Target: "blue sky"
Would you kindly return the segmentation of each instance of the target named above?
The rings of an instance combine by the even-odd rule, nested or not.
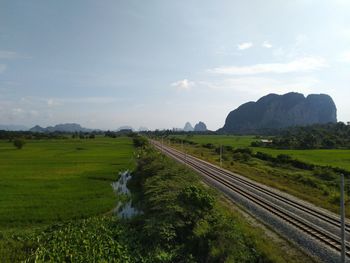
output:
[[[350,122],[350,87],[350,0],[310,0],[282,1],[278,0],[254,1],[208,1],[198,0],[100,1],[79,0],[73,1],[36,0],[32,1],[0,0],[0,124],[23,124],[29,127],[38,124],[44,126],[65,122],[76,122],[91,128],[115,129],[123,125],[130,125],[134,127],[162,128],[183,127],[187,120],[194,124],[200,120],[205,122],[210,129],[217,129],[222,126],[228,113],[244,102],[253,101],[269,93],[281,94],[292,91],[304,93],[325,93],[332,96],[338,108],[338,120]]]

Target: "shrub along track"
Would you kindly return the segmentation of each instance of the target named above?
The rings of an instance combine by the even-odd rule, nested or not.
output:
[[[218,167],[214,165],[164,145],[156,141],[152,141],[153,145],[159,150],[178,161],[187,165],[201,174],[205,180],[245,207],[254,215],[279,232],[302,247],[306,251],[316,256],[326,262],[337,262],[339,259],[339,253],[341,249],[340,238],[340,222],[339,217],[330,212],[314,206],[308,203],[274,189],[255,182],[244,177]],[[347,235],[350,232],[350,225],[347,221],[346,228]],[[350,250],[350,243],[346,241],[346,247],[348,251]],[[347,257],[350,257],[350,252],[347,253]]]

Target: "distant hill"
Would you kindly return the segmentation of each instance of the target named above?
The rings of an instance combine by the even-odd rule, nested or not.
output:
[[[133,127],[126,125],[120,127],[116,130],[118,131],[125,130],[129,130],[133,131]]]
[[[40,127],[42,126],[37,125],[30,129],[29,131],[34,132],[90,132],[94,130],[90,129],[84,128],[80,125],[75,123],[67,123],[65,124],[58,124],[54,126],[50,126],[46,128]]]
[[[196,132],[202,132],[207,131],[207,128],[205,123],[200,121],[201,122],[199,122],[195,125],[194,130]]]
[[[35,126],[30,129],[29,130],[29,131],[34,132],[47,132],[49,131],[45,129],[47,128],[44,128],[38,125]]]
[[[185,127],[184,125],[183,131],[187,132],[194,131],[194,129],[191,124],[190,122],[186,122]]]
[[[148,131],[148,128],[143,126],[139,127],[138,131],[143,132],[144,131]]]
[[[0,130],[13,131],[27,131],[28,129],[29,128],[22,125],[1,125],[0,123]]]
[[[258,133],[265,130],[278,129],[293,126],[302,126],[314,124],[333,123],[337,123],[337,112],[335,104],[329,95],[321,94],[315,94],[309,95],[305,98],[303,94],[293,92],[282,95],[270,94],[261,98],[255,102],[249,102],[242,105],[229,113],[226,119],[224,127],[218,130],[220,132],[229,133],[252,134]]]

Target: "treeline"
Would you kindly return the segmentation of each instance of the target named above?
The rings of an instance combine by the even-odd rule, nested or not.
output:
[[[251,146],[258,147],[260,146],[265,147],[269,147],[283,149],[332,149],[341,148],[350,149],[350,125],[347,125],[341,122],[339,122],[335,124],[317,124],[309,126],[301,127],[295,127],[286,129],[280,132],[280,134],[274,137],[271,143],[266,144],[260,141],[253,142]]]
[[[65,139],[69,138],[78,139],[94,139],[97,135],[102,136],[114,138],[121,136],[128,136],[132,137],[136,134],[131,131],[120,131],[116,132],[112,131],[102,131],[80,132],[42,132],[20,131],[12,131],[0,130],[0,140],[7,140],[12,141],[19,138],[21,139],[28,140],[52,139]]]
[[[153,131],[143,131],[139,133],[149,136],[147,137],[159,137],[173,135],[186,135],[190,136],[197,135],[214,135],[218,134],[217,132],[213,131],[208,131],[210,130],[204,131],[191,131],[173,130],[169,129],[163,130],[159,130],[157,129]]]
[[[35,139],[63,139],[68,137],[63,133],[59,132],[47,133],[42,133],[26,131],[10,131],[0,130],[0,140],[7,140],[11,141],[17,138],[20,138],[28,140]]]

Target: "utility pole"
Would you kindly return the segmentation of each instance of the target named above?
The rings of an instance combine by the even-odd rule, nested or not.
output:
[[[222,150],[222,144],[220,144],[220,166],[222,169],[222,152],[223,148]]]
[[[345,217],[344,192],[344,174],[341,174],[341,205],[341,228],[341,263],[345,263],[346,261],[346,253],[345,248],[346,250],[345,243]]]

